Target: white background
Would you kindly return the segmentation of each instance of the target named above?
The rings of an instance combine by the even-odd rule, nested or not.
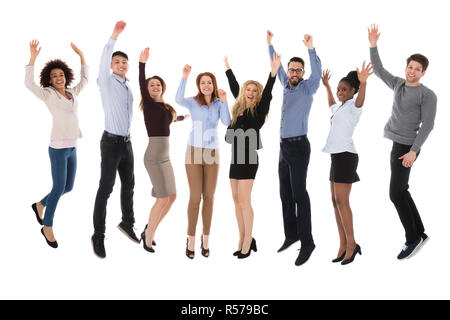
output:
[[[450,298],[448,230],[450,223],[448,200],[448,71],[448,18],[443,1],[243,1],[41,1],[9,1],[0,11],[2,36],[0,89],[2,94],[0,124],[1,136],[0,179],[1,199],[0,266],[0,299],[24,298],[223,299]],[[317,247],[310,261],[302,267],[294,266],[298,245],[281,254],[276,253],[284,238],[278,179],[279,126],[282,92],[278,79],[274,88],[270,116],[262,131],[263,149],[260,153],[260,165],[253,192],[253,206],[255,213],[254,236],[260,249],[248,259],[238,261],[231,254],[236,250],[238,235],[228,178],[230,146],[221,142],[221,165],[210,240],[211,258],[205,259],[199,251],[201,226],[199,218],[195,258],[192,262],[184,254],[186,240],[188,189],[184,166],[184,153],[191,122],[174,123],[171,128],[171,156],[177,183],[178,197],[172,209],[157,231],[155,253],[150,255],[115,229],[121,218],[119,179],[108,204],[106,249],[108,258],[102,261],[94,256],[90,241],[93,209],[100,173],[99,141],[104,127],[104,117],[96,81],[101,52],[118,19],[128,22],[114,49],[129,53],[129,77],[135,98],[132,128],[136,181],[134,210],[139,234],[146,223],[154,199],[150,196],[151,184],[142,161],[148,140],[142,115],[138,109],[138,58],[141,48],[151,47],[147,75],[158,74],[166,80],[168,87],[165,97],[182,115],[187,112],[173,101],[185,63],[194,67],[185,93],[189,96],[196,94],[194,79],[199,72],[210,71],[216,74],[220,88],[227,89],[230,107],[234,101],[229,90],[223,67],[223,56],[228,54],[230,63],[240,83],[252,78],[265,84],[270,69],[266,41],[266,29],[274,31],[273,45],[282,56],[283,66],[294,55],[305,58],[308,78],[310,69],[307,51],[301,40],[306,32],[311,34],[323,67],[332,70],[331,86],[369,57],[367,26],[378,22],[382,34],[378,45],[384,66],[395,75],[404,76],[405,60],[412,53],[420,52],[429,58],[430,66],[422,82],[438,95],[438,110],[434,130],[425,144],[410,178],[411,190],[431,240],[416,257],[399,263],[396,258],[404,241],[404,232],[394,207],[388,198],[390,141],[383,138],[383,129],[391,111],[393,93],[375,76],[370,77],[364,112],[353,137],[361,160],[358,171],[362,181],[354,185],[351,197],[357,240],[363,252],[352,265],[344,267],[330,263],[338,251],[338,235],[331,203],[328,178],[330,162],[329,155],[321,152],[329,130],[329,114],[325,90],[322,85],[315,96],[309,121],[309,137],[312,148],[308,177],[308,186],[312,207],[313,231]],[[30,206],[50,191],[52,183],[47,149],[51,127],[51,117],[45,105],[24,87],[24,67],[29,58],[28,42],[35,38],[41,40],[42,50],[36,64],[36,79],[45,62],[54,58],[63,58],[74,70],[79,81],[79,60],[70,47],[71,40],[83,50],[90,68],[90,83],[79,97],[79,119],[84,138],[79,141],[77,174],[74,191],[61,198],[56,212],[54,229],[60,248],[54,251],[45,243]],[[219,124],[219,133],[224,135],[225,127]]]

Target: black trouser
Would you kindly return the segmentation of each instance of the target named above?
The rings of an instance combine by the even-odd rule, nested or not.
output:
[[[101,152],[101,176],[94,209],[94,222],[95,234],[102,235],[105,233],[105,226],[107,201],[113,189],[117,170],[119,174],[121,182],[121,199],[122,221],[127,227],[133,227],[134,223],[133,200],[133,191],[135,182],[134,177],[134,160],[131,142],[127,139],[123,137],[110,134],[105,131],[100,142]]]
[[[402,160],[398,159],[400,157],[407,154],[412,147],[394,142],[392,148],[390,160],[391,168],[390,193],[390,198],[395,206],[406,233],[406,241],[410,244],[420,239],[424,232],[425,231],[418,211],[409,191],[408,192],[409,186],[408,184],[411,168],[407,168],[402,165]]]
[[[280,144],[279,169],[280,193],[282,204],[284,224],[284,228],[286,240],[296,240],[300,239],[303,247],[310,247],[314,245],[313,237],[312,236],[310,199],[306,187],[307,172],[311,151],[308,139],[305,136],[302,140],[292,141],[282,141]]]

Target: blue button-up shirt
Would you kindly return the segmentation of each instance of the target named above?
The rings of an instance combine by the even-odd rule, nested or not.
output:
[[[188,141],[188,145],[200,148],[217,149],[219,145],[219,142],[217,129],[219,118],[226,127],[231,123],[231,119],[227,102],[223,102],[219,99],[217,99],[211,103],[209,107],[205,105],[201,106],[199,104],[193,97],[185,98],[185,91],[187,80],[182,77],[176,96],[176,102],[180,105],[186,107],[190,112],[193,125]]]
[[[124,79],[110,71],[113,50],[116,40],[110,38],[104,48],[101,58],[99,75],[97,81],[100,90],[105,117],[105,130],[110,133],[122,136],[128,136],[130,133],[130,128],[132,116],[132,110],[133,98],[131,89],[128,85],[128,79]]]
[[[307,79],[301,81],[295,86],[289,86],[289,79],[283,67],[281,65],[277,73],[279,79],[284,88],[282,110],[280,132],[281,138],[287,138],[306,135],[308,130],[308,120],[311,107],[313,100],[313,96],[319,87],[322,74],[322,69],[321,62],[314,49],[308,50],[311,64],[311,76]],[[274,46],[269,46],[269,54],[271,58],[275,52]]]

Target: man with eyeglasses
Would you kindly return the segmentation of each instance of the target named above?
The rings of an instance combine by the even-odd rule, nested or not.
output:
[[[320,60],[314,48],[312,35],[306,34],[303,41],[308,50],[311,66],[311,76],[307,79],[302,79],[305,73],[304,60],[298,57],[294,57],[289,61],[287,74],[282,66],[278,69],[278,77],[284,89],[281,120],[280,137],[279,173],[280,189],[280,195],[282,203],[285,236],[285,240],[278,252],[282,252],[300,239],[301,245],[300,252],[294,264],[299,266],[307,262],[315,247],[312,235],[310,201],[306,186],[307,171],[310,157],[310,144],[307,138],[308,120],[313,98],[320,84],[322,69]],[[269,48],[269,54],[271,58],[275,52],[272,42],[273,35],[272,31],[267,31],[267,41]]]

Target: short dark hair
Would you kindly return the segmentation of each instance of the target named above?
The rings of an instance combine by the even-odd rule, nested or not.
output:
[[[44,88],[49,87],[51,86],[50,81],[50,75],[52,70],[57,69],[61,69],[64,73],[66,82],[65,85],[66,88],[71,84],[74,79],[74,73],[72,69],[68,67],[68,65],[63,61],[59,59],[48,61],[42,70],[40,74],[40,85]]]
[[[125,53],[121,51],[117,51],[113,53],[112,58],[116,56],[120,56],[128,60],[128,57],[126,53],[125,55]]]
[[[297,62],[301,63],[304,68],[305,65],[304,60],[302,58],[298,57],[293,57],[289,60],[288,65],[288,69],[291,62]]]
[[[407,60],[407,64],[408,66],[411,61],[415,61],[421,64],[422,66],[422,70],[424,73],[427,69],[429,64],[429,60],[424,56],[420,54],[412,54]]]
[[[355,94],[358,93],[360,86],[360,82],[359,80],[357,71],[350,71],[347,76],[340,80],[342,81],[339,82],[345,82],[349,84],[351,88],[354,88],[355,90]]]

